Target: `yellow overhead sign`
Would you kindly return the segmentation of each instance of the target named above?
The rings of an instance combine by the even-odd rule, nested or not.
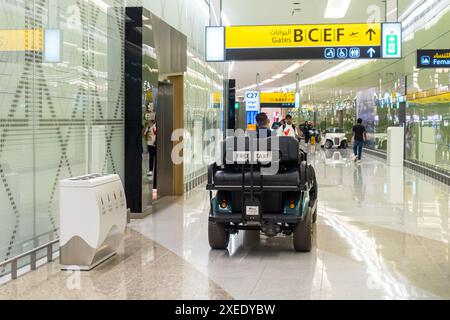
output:
[[[295,102],[295,93],[292,92],[288,93],[274,93],[262,92],[260,95],[260,103],[263,104],[286,104],[284,103],[294,104]]]
[[[212,95],[213,99],[212,99],[214,104],[220,104],[222,99],[222,95],[221,92],[217,91],[213,92]]]
[[[450,93],[444,93],[442,94],[435,95],[424,97],[416,97],[415,99],[409,100],[410,105],[411,104],[421,104],[419,105],[428,104],[448,104],[450,101]]]
[[[37,29],[35,30],[0,30],[0,52],[5,51],[24,51],[28,50],[33,51],[43,51],[43,39],[44,37],[42,29]]]
[[[381,23],[374,23],[372,24],[333,24],[311,25],[286,25],[264,26],[234,26],[226,27],[225,44],[225,49],[254,48],[304,47],[333,47],[372,46],[376,47],[381,46]]]

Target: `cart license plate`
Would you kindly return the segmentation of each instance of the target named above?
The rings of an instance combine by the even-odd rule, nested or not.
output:
[[[259,207],[257,206],[246,206],[246,215],[251,216],[258,216],[259,214]]]

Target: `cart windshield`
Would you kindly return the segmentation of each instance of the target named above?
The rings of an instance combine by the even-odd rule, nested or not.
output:
[[[344,132],[343,128],[331,128],[329,132],[332,133],[344,133]]]

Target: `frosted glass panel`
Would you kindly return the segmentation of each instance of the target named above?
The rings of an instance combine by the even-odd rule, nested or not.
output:
[[[34,98],[30,93],[34,90],[33,81],[34,73],[32,52],[12,52],[0,51],[0,260],[5,260],[34,246],[26,241],[33,237],[34,201],[33,150],[33,114]],[[0,6],[0,29],[14,30],[31,28],[32,24],[31,18],[32,8],[24,6],[24,2],[9,2],[1,1]],[[4,271],[0,269],[0,274]]]
[[[50,62],[46,60],[45,50],[8,52],[0,51],[0,262],[58,237],[58,180],[69,177],[93,172],[108,173],[117,173],[123,177],[124,93],[123,73],[124,61],[123,45],[124,35],[124,9],[125,1],[113,0],[99,2],[68,0],[37,0],[33,1],[0,1],[0,29],[15,30],[58,30],[60,43],[52,49],[59,49],[60,56]],[[127,5],[139,5],[141,1],[127,1]],[[49,50],[49,43],[41,39],[45,47]],[[0,276],[8,271],[0,269]]]

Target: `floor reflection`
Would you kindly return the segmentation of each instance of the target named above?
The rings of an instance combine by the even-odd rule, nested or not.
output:
[[[320,186],[319,193],[319,219],[316,229],[314,250],[309,253],[294,253],[292,246],[292,238],[284,236],[269,238],[258,232],[242,232],[232,237],[228,250],[222,251],[209,250],[207,237],[208,194],[200,189],[155,215],[149,220],[133,225],[135,229],[166,246],[195,266],[234,297],[246,299],[272,298],[289,299],[399,299],[450,298],[448,243],[448,234],[443,226],[448,227],[448,208],[442,211],[443,206],[448,206],[448,190],[439,184],[423,180],[413,172],[402,168],[390,168],[382,161],[365,155],[361,164],[353,163],[351,150],[321,150],[315,146],[310,146],[309,160],[315,165]],[[436,218],[436,223],[429,219],[426,224],[422,218],[425,211]],[[182,222],[184,227],[175,235],[169,229]],[[434,191],[419,195],[417,189],[425,186]],[[416,197],[410,199],[412,186],[416,189]],[[422,280],[428,272],[430,282]]]
[[[381,160],[365,155],[360,164],[353,163],[350,150],[323,150],[316,146],[310,146],[309,161],[314,164],[319,182],[319,219],[314,228],[313,250],[308,253],[294,253],[291,236],[268,237],[256,231],[244,231],[232,236],[228,250],[210,250],[207,237],[209,202],[208,192],[201,188],[191,191],[183,197],[165,197],[154,203],[155,213],[142,220],[134,220],[120,254],[91,273],[82,274],[81,280],[83,291],[69,290],[66,284],[71,275],[62,273],[52,264],[0,288],[0,298],[25,298],[64,297],[81,299],[96,298],[170,299],[175,298],[193,299],[231,297],[239,299],[434,299],[439,298],[450,299],[449,190],[447,186],[425,178],[408,169],[389,167]]]

